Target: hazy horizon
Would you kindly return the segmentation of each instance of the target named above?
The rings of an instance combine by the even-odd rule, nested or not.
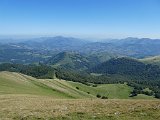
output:
[[[16,40],[20,42],[22,41],[31,40],[42,38],[49,38],[60,37],[69,38],[73,38],[83,40],[96,42],[97,41],[112,40],[121,40],[130,38],[145,39],[160,40],[160,38],[156,38],[144,37],[134,37],[136,36],[132,37],[134,36],[122,37],[114,37],[116,38],[112,37],[113,38],[109,37],[98,37],[100,38],[96,37],[82,36],[77,36],[61,35],[0,35],[0,41],[1,43],[3,39],[10,40]]]

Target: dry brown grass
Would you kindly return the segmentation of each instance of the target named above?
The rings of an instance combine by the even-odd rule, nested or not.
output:
[[[76,100],[70,99],[55,99],[51,97],[40,96],[28,95],[0,95],[0,117],[2,120],[7,119],[18,119],[16,120],[22,119],[20,120],[29,119],[27,120],[34,119],[70,119],[76,120],[82,119],[80,120],[87,119],[102,119],[104,120],[109,119],[121,120],[125,120],[129,119],[136,120],[160,120],[160,101],[158,100],[112,100],[90,99],[80,99]]]

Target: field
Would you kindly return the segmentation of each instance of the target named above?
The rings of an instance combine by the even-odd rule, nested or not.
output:
[[[91,99],[54,99],[51,97],[38,96],[30,95],[0,95],[0,118],[3,120],[7,119],[24,120],[38,120],[36,119],[43,120],[86,120],[90,119],[91,120],[95,119],[100,120],[153,120],[159,120],[160,116],[160,101],[158,100],[119,100],[111,99],[113,100]]]
[[[86,120],[90,119],[91,120],[95,119],[100,120],[130,120],[128,119],[137,120],[158,120],[160,117],[160,100],[156,99],[151,96],[142,95],[140,94],[132,99],[128,97],[132,90],[133,89],[125,84],[106,84],[95,86],[88,86],[80,83],[62,80],[54,79],[38,79],[25,75],[19,73],[9,72],[0,72],[0,120],[38,120],[36,119],[43,120]],[[102,96],[106,96],[110,99],[100,99],[95,96],[98,94]]]
[[[75,98],[79,99],[86,98],[96,98],[97,93],[98,94],[102,96],[106,96],[109,98],[116,99],[114,98],[120,99],[124,99],[129,98],[130,93],[132,90],[133,89],[125,84],[106,84],[98,85],[95,87],[91,85],[92,86],[89,86],[76,82],[62,80],[56,79],[38,79],[25,75],[19,73],[11,72],[0,72],[0,94],[29,94],[34,95],[51,96],[55,98],[61,98],[65,99],[70,98]]]

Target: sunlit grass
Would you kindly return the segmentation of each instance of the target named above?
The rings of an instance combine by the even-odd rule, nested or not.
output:
[[[82,120],[90,119],[111,120],[127,120],[131,119],[138,120],[158,120],[160,117],[160,101],[158,100],[119,100],[111,99],[113,100],[91,99],[55,99],[52,97],[37,96],[31,95],[0,95],[0,118],[3,119],[12,119],[21,120],[26,119],[30,120],[42,119],[46,120],[47,119],[51,120],[62,119],[71,120],[69,119],[77,120],[81,119]]]

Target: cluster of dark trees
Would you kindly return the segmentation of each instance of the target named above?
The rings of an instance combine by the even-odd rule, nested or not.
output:
[[[152,80],[148,80],[136,79],[134,77],[125,75],[117,74],[109,74],[97,76],[91,74],[86,72],[80,72],[65,70],[59,68],[56,69],[50,66],[47,66],[43,64],[35,65],[27,65],[17,64],[3,63],[5,64],[0,64],[0,71],[6,71],[19,72],[28,75],[38,78],[44,78],[51,79],[55,77],[62,79],[68,80],[76,82],[80,82],[87,85],[92,85],[89,83],[100,84],[108,84],[125,83],[125,82],[130,86],[134,88],[134,89],[131,94],[131,96],[135,96],[140,93],[148,95],[153,95],[157,98],[160,98],[160,77],[159,80],[157,78]],[[153,91],[151,92],[144,92],[143,90],[144,88],[148,88]]]
[[[136,80],[132,82],[128,82],[128,85],[134,88],[132,92],[131,93],[130,97],[133,97],[138,95],[139,94],[144,94],[150,96],[155,96],[155,97],[160,99],[160,80],[152,81],[138,81]],[[145,88],[148,88],[152,91],[144,91]]]
[[[129,58],[119,58],[115,59],[112,59],[96,66],[91,69],[90,68],[90,72],[106,75],[104,76],[112,76],[111,78],[115,78],[113,76],[123,76],[122,78],[118,77],[116,77],[116,81],[120,82],[120,83],[124,81],[128,83],[128,85],[134,88],[133,93],[132,91],[131,96],[135,96],[138,94],[154,95],[156,98],[160,98],[160,67],[156,65],[149,64],[145,64],[137,60]],[[143,89],[145,88],[149,88],[154,92],[148,93],[150,92],[144,92]],[[113,80],[115,79],[111,79]]]
[[[114,58],[101,64],[96,66],[91,69],[90,68],[90,72],[104,74],[117,74],[125,76],[130,76],[135,79],[146,80],[156,80],[160,78],[160,67],[156,65],[149,64],[145,64],[135,59],[127,58],[120,58],[116,59]]]
[[[0,71],[4,71],[17,72],[25,74],[33,77],[40,78],[47,78],[51,79],[49,78],[54,78],[55,73],[55,69],[52,68],[52,67],[41,64],[39,65],[26,65],[18,64],[4,63],[5,64],[0,64]]]

